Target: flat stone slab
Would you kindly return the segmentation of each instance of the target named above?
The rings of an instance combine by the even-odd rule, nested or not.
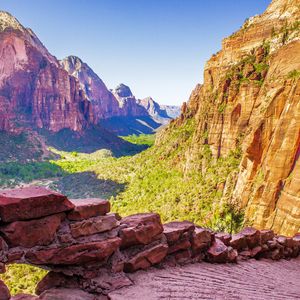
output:
[[[277,299],[283,300],[300,299],[300,258],[297,259],[276,261],[264,260],[257,261],[253,259],[235,264],[210,264],[205,262],[192,264],[179,267],[168,267],[165,269],[158,269],[152,268],[145,271],[139,271],[129,275],[135,285],[109,293],[109,299],[114,300],[120,300],[129,299],[133,300],[184,299],[194,300],[205,299],[223,300],[225,299],[236,300],[240,299],[245,300],[252,300]]]
[[[84,264],[88,262],[102,261],[107,258],[115,252],[119,247],[121,242],[120,238],[116,237],[117,238],[113,238],[98,242],[93,242],[82,244],[77,244],[66,247],[61,247],[48,249],[38,250],[32,250],[26,253],[26,258],[30,263],[38,265],[48,264],[53,265],[77,265]]]
[[[71,210],[75,207],[68,199],[66,196],[42,187],[31,186],[29,187],[6,190],[0,190],[0,217],[2,222],[9,222],[25,220],[38,218],[62,212]]]
[[[110,210],[110,205],[109,201],[98,198],[90,198],[86,199],[70,199],[70,200],[75,206],[74,210],[69,213],[68,215],[68,219],[71,220],[78,221],[90,218],[107,214]]]

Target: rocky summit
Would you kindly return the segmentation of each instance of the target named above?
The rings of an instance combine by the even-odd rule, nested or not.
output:
[[[37,285],[35,293],[39,296],[27,295],[17,295],[11,298],[8,288],[0,281],[0,300],[19,299],[67,299],[71,296],[77,299],[115,299],[119,289],[135,285],[129,274],[139,270],[145,270],[153,266],[159,266],[167,271],[177,265],[189,265],[196,262],[195,267],[202,268],[201,262],[224,264],[225,263],[242,263],[246,261],[255,265],[254,259],[268,259],[272,261],[295,258],[300,254],[300,234],[290,237],[277,235],[271,230],[258,230],[252,227],[247,227],[235,235],[218,232],[199,227],[189,221],[162,223],[159,215],[154,213],[136,214],[122,218],[118,215],[110,212],[109,202],[101,199],[91,199],[69,200],[65,196],[41,187],[29,187],[20,189],[0,191],[0,211],[1,223],[0,256],[1,272],[5,273],[5,265],[15,263],[32,264],[50,271]]]

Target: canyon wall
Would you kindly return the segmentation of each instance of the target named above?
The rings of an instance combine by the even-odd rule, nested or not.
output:
[[[0,130],[10,131],[14,132],[19,131],[22,126],[26,126],[45,129],[56,132],[63,128],[67,128],[76,131],[82,131],[89,123],[93,123],[90,104],[83,94],[77,80],[60,67],[59,62],[51,55],[34,34],[31,30],[25,29],[14,17],[7,13],[1,11],[0,16],[1,21],[0,44],[0,67],[1,71],[0,80]]]
[[[5,272],[5,265],[14,263],[31,264],[50,271],[37,285],[36,292],[39,296],[16,296],[11,299],[65,299],[63,295],[68,296],[72,295],[78,299],[99,299],[113,291],[134,284],[126,274],[157,265],[164,267],[179,264],[204,261],[215,263],[235,263],[241,260],[266,258],[275,260],[296,257],[300,254],[300,234],[293,237],[276,236],[272,230],[258,230],[248,227],[233,235],[199,227],[187,221],[162,224],[159,215],[155,213],[138,214],[122,218],[116,214],[110,212],[110,202],[99,199],[84,199],[70,200],[65,196],[41,187],[29,187],[20,189],[0,191],[0,261],[1,273]],[[0,300],[10,300],[9,291],[0,280]]]
[[[159,148],[175,128],[185,127],[191,119],[195,125],[191,141],[181,157],[182,168],[187,174],[194,170],[205,173],[205,163],[201,158],[207,146],[215,159],[228,156],[233,153],[241,158],[239,170],[234,175],[234,182],[222,182],[224,199],[244,209],[247,223],[259,228],[271,228],[278,232],[290,235],[300,230],[300,171],[299,167],[300,131],[300,103],[299,99],[300,57],[300,22],[300,0],[274,0],[263,14],[246,20],[240,30],[223,40],[222,50],[212,56],[205,67],[203,84],[197,86],[191,95],[189,102],[182,107],[182,115],[160,134],[156,143]],[[229,199],[226,193],[232,189]]]

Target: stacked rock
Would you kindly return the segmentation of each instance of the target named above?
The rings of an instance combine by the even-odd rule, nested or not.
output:
[[[264,230],[260,231],[249,227],[234,235],[223,233],[216,233],[209,229],[198,227],[189,221],[177,222],[171,222],[163,225],[158,214],[152,213],[136,214],[122,219],[116,214],[110,213],[110,202],[100,199],[84,199],[70,200],[64,195],[39,187],[30,187],[14,190],[4,190],[0,192],[0,249],[1,272],[5,272],[5,264],[18,263],[35,265],[50,271],[37,285],[36,292],[38,296],[20,295],[10,299],[48,299],[61,298],[67,300],[70,294],[68,289],[72,289],[72,295],[78,294],[78,299],[96,299],[108,294],[112,291],[133,284],[126,273],[150,267],[159,264],[166,267],[173,264],[205,261],[215,263],[237,262],[238,260],[252,258],[270,258],[276,260],[282,258],[290,258],[298,256],[300,252],[300,233],[292,238],[277,236],[270,230]],[[0,281],[0,299],[6,300],[10,298],[9,292],[4,283]]]

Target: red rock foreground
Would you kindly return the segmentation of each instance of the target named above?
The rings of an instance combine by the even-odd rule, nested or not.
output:
[[[269,277],[265,275],[266,291],[273,285],[272,278],[284,273],[284,268],[295,271],[299,264],[298,260],[278,264],[255,261],[250,258],[278,260],[282,258],[288,259],[297,257],[300,252],[300,233],[292,237],[277,236],[270,230],[259,231],[249,227],[234,235],[213,232],[209,229],[198,227],[189,221],[173,222],[162,225],[159,215],[153,213],[132,215],[121,219],[117,214],[109,213],[110,207],[109,202],[99,199],[69,200],[64,196],[43,188],[30,187],[17,190],[0,190],[0,261],[2,272],[5,272],[5,264],[20,263],[36,265],[51,271],[37,285],[36,292],[38,296],[20,295],[10,298],[9,292],[4,283],[0,282],[0,300],[16,299],[73,299],[107,299],[107,295],[112,299],[126,299],[130,297],[113,291],[133,285],[139,278],[128,274],[154,265],[167,266],[171,269],[162,271],[164,278],[161,283],[170,293],[154,298],[156,294],[151,292],[151,299],[165,298],[172,299],[183,299],[183,295],[179,296],[171,289],[180,290],[185,295],[193,293],[195,285],[203,286],[203,293],[208,289],[217,297],[220,281],[227,279],[229,283],[223,290],[230,294],[230,287],[239,281],[243,288],[242,295],[254,289],[253,278],[258,282],[263,269],[256,274],[256,266],[266,266],[265,272],[271,272]],[[183,267],[185,280],[178,282],[178,278],[172,279],[175,271],[182,272],[172,266],[202,262],[207,262]],[[299,283],[295,290],[278,292],[278,298],[274,293],[270,299],[282,299],[289,294],[293,297],[299,290]],[[215,266],[207,263],[235,263],[247,260],[238,266],[229,265]],[[245,267],[254,269],[249,273],[250,283],[247,279],[246,273],[242,276]],[[188,274],[192,268],[197,273],[196,278]],[[238,298],[233,291],[231,299],[253,299],[251,298]],[[205,275],[208,269],[216,275]],[[209,286],[210,279],[217,284]],[[138,299],[147,299],[141,294]],[[138,286],[128,290],[134,292]],[[297,272],[297,284],[299,281],[299,272]],[[198,299],[191,296],[186,297],[190,299]],[[271,266],[276,272],[269,271]],[[203,294],[202,299],[208,298]],[[236,270],[232,274],[230,270]]]

